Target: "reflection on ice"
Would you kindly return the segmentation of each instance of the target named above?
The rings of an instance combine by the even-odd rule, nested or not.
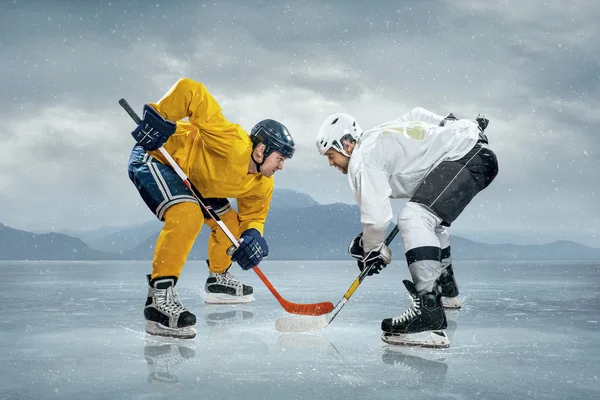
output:
[[[207,326],[217,329],[221,327],[225,328],[229,325],[233,325],[253,318],[254,316],[252,307],[239,305],[235,307],[223,305],[206,305],[204,308],[204,316]]]
[[[426,353],[428,352],[413,353],[407,348],[388,345],[384,350],[381,357],[383,363],[393,366],[398,369],[398,374],[405,378],[409,385],[414,386],[419,386],[440,385],[445,382],[448,369],[448,364],[445,363],[446,356],[436,353]]]
[[[277,339],[277,343],[280,348],[286,351],[306,353],[314,357],[316,353],[321,359],[323,355],[330,355],[334,359],[342,362],[346,362],[344,358],[337,348],[333,344],[333,343],[323,336],[315,334],[305,334],[289,333],[287,334],[281,334]]]
[[[171,384],[179,382],[176,375],[177,370],[181,368],[181,364],[195,356],[195,350],[182,344],[159,344],[154,343],[148,344],[144,347],[144,356],[148,366],[148,382],[151,384]]]
[[[464,304],[462,310],[446,311],[451,348],[442,350],[415,349],[386,345],[380,339],[380,321],[405,309],[407,304],[401,282],[408,272],[400,268],[387,268],[382,276],[366,279],[332,324],[323,330],[304,333],[282,333],[275,330],[274,321],[286,314],[253,274],[243,276],[255,289],[256,302],[240,305],[206,305],[200,293],[206,279],[205,269],[187,266],[178,288],[187,307],[198,316],[197,336],[191,340],[150,337],[144,332],[143,309],[146,292],[143,263],[122,264],[58,263],[10,263],[0,268],[0,280],[13,283],[0,293],[3,308],[0,325],[0,399],[71,399],[238,398],[248,400],[268,398],[302,399],[395,398],[425,399],[440,398],[562,398],[600,399],[597,368],[600,300],[598,266],[548,264],[543,275],[527,264],[512,264],[510,275],[493,264],[457,264]],[[293,294],[298,303],[338,299],[356,275],[355,268],[346,268],[347,263],[303,262],[301,271],[290,261],[284,268],[272,261],[262,268],[281,292]]]

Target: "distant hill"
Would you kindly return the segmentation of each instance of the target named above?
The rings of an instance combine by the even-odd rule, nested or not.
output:
[[[541,261],[562,260],[600,260],[600,249],[587,246],[577,243],[569,241],[556,241],[551,243],[540,245],[491,244],[476,242],[454,235],[451,239],[453,254],[458,258],[466,260],[537,260]]]
[[[267,219],[265,236],[270,246],[269,259],[308,260],[336,260],[348,258],[347,249],[349,241],[363,229],[359,221],[359,210],[357,206],[339,203],[323,205],[316,202],[308,195],[285,189],[275,191],[270,214]],[[89,237],[87,242],[71,236],[57,233],[37,234],[17,230],[0,224],[0,259],[95,260],[116,259],[151,260],[162,223],[156,220],[116,230],[107,227],[105,236],[99,237],[91,232],[102,232],[102,228],[82,233],[82,237]],[[451,236],[453,258],[461,260],[533,260],[543,261],[552,260],[600,260],[600,249],[568,241],[559,241],[542,245],[489,244],[470,240],[457,236]],[[211,231],[204,226],[189,256],[188,260],[205,260],[207,253],[207,241]],[[395,260],[402,260],[404,251],[400,234],[391,246]]]
[[[113,232],[105,236],[94,239],[87,242],[91,247],[97,250],[121,254],[128,251],[142,243],[151,237],[154,242],[163,224],[157,219],[155,219],[150,221]]]
[[[139,257],[147,254],[147,249],[153,247],[162,225],[162,224],[157,218],[147,222],[122,228],[109,227],[86,231],[71,231],[67,234],[80,238],[92,248],[101,251],[122,254],[127,253],[129,257]],[[301,193],[288,189],[275,189],[271,205],[271,210],[297,209],[320,205],[316,201],[306,194]],[[205,242],[208,238],[207,228],[204,228],[197,242]],[[232,205],[237,208],[236,202],[232,199]],[[139,246],[141,249],[134,249]]]
[[[358,207],[344,204],[333,204],[329,205],[319,205],[290,209],[273,206],[268,218],[265,236],[268,242],[270,250],[269,259],[338,259],[347,257],[346,252],[350,240],[361,231]],[[156,232],[130,251],[122,252],[123,256],[133,259],[147,259],[152,257],[155,243],[160,227]],[[204,227],[197,239],[188,259],[197,260],[204,260],[207,255],[207,241],[211,231]]]
[[[271,209],[294,209],[320,205],[320,204],[307,194],[302,193],[289,189],[275,189],[273,195],[271,203]]]
[[[333,260],[346,259],[348,245],[351,239],[363,229],[359,221],[359,210],[357,206],[338,203],[326,205],[317,205],[292,209],[274,206],[269,215],[265,234],[270,250],[269,259],[307,260]],[[491,244],[472,241],[458,236],[451,236],[453,258],[463,260],[537,260],[541,261],[558,260],[600,260],[600,249],[591,247],[568,241],[559,241],[542,245]],[[151,237],[131,250],[123,253],[125,257],[133,259],[151,259],[159,229]],[[207,254],[206,245],[210,231],[204,228],[199,236],[189,256],[190,260],[204,260]],[[391,247],[395,260],[403,259],[404,250],[402,238],[399,233]]]
[[[85,242],[85,243],[90,244],[95,241],[100,240],[105,237],[114,233],[137,226],[137,224],[127,226],[105,226],[98,228],[86,230],[78,230],[62,229],[55,232],[78,238]],[[46,233],[49,231],[37,231],[37,230],[32,233]]]
[[[107,253],[91,249],[89,246],[79,239],[67,235],[56,233],[36,234],[12,228],[0,223],[0,260],[106,260],[118,258],[113,254]]]

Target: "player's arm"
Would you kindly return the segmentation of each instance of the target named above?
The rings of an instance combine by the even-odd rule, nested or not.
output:
[[[263,258],[268,256],[269,250],[267,243],[263,236],[265,222],[269,211],[273,190],[273,180],[269,179],[263,185],[259,185],[250,193],[242,197],[237,199],[238,207],[238,215],[240,223],[240,247],[232,254],[232,260],[237,262],[242,268],[246,270],[258,265]]]
[[[240,221],[240,232],[253,228],[256,229],[262,234],[264,233],[264,226],[270,207],[272,192],[266,197],[247,197],[238,199],[238,213]]]
[[[369,275],[380,272],[385,266],[391,262],[391,252],[384,242],[388,225],[393,215],[390,201],[391,189],[386,172],[380,169],[371,169],[365,168],[355,177],[354,182],[355,195],[360,204],[360,215],[363,231],[353,239],[349,246],[349,254],[356,259],[361,272],[365,266],[370,266]]]
[[[166,120],[178,121],[187,117],[190,122],[200,125],[204,123],[209,123],[215,118],[222,118],[220,106],[203,84],[188,78],[183,78],[178,80],[164,96],[156,103],[150,103]]]
[[[365,254],[382,246],[383,244],[387,228],[393,215],[390,198],[392,192],[386,172],[380,169],[365,168],[361,172],[358,178],[358,190],[361,218],[361,222],[363,225],[363,243]]]

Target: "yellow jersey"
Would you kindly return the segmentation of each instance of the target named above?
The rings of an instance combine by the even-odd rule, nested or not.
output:
[[[163,146],[186,174],[204,198],[237,198],[241,232],[254,227],[264,234],[264,225],[270,206],[275,181],[259,173],[249,174],[248,170],[253,148],[249,135],[238,124],[230,123],[222,114],[220,106],[203,84],[187,78],[182,78],[156,103],[150,103],[164,118],[176,122],[176,131]],[[163,163],[168,164],[158,151],[152,151],[151,155]],[[181,120],[187,117],[189,122]]]

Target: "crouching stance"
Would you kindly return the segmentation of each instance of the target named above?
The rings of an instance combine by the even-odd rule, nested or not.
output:
[[[183,267],[202,226],[206,223],[212,231],[208,241],[208,276],[205,286],[207,294],[205,301],[211,303],[237,303],[254,301],[252,287],[242,284],[229,270],[232,261],[237,262],[245,271],[259,264],[269,251],[263,232],[272,196],[274,184],[272,177],[294,153],[294,141],[285,126],[276,121],[268,119],[257,123],[248,135],[239,125],[228,122],[222,114],[220,106],[202,84],[189,79],[180,79],[158,103],[149,103],[144,106],[143,120],[132,133],[137,142],[131,153],[128,169],[129,176],[147,206],[164,224],[156,243],[151,274],[147,275],[148,295],[144,310],[147,334],[191,338],[195,336],[196,317],[183,306],[176,287]],[[240,245],[230,257],[227,253],[231,242],[197,200],[157,149],[163,145],[234,236],[240,239]],[[238,213],[231,207],[228,198],[237,198]]]
[[[412,279],[403,281],[412,303],[410,308],[396,317],[384,319],[381,323],[383,341],[394,344],[436,347],[449,347],[449,341],[444,331],[447,325],[442,296],[447,308],[461,308],[461,303],[452,265],[449,236],[446,230],[476,195],[493,181],[498,171],[496,156],[489,147],[484,131],[489,121],[482,116],[473,121],[455,118],[452,114],[442,117],[421,108],[416,108],[406,115],[363,132],[354,118],[346,114],[333,114],[324,121],[317,136],[317,147],[321,155],[327,156],[330,164],[348,176],[351,188],[360,207],[360,215],[363,231],[350,242],[349,252],[358,262],[359,269],[370,268],[369,275],[377,274],[391,262],[392,253],[383,242],[389,223],[393,216],[390,198],[409,198],[398,217],[398,225],[404,240],[405,256]]]

